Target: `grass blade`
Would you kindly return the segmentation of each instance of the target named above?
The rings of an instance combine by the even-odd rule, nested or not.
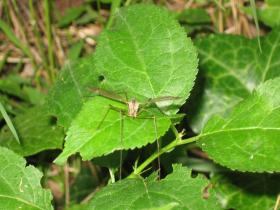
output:
[[[5,120],[7,125],[11,131],[17,142],[20,144],[20,141],[17,133],[15,127],[14,127],[12,122],[5,109],[2,103],[0,101],[0,111],[2,115]]]
[[[0,20],[0,28],[11,42],[17,47],[21,49],[25,55],[29,56],[27,57],[32,57],[31,54],[31,53],[27,47],[16,37],[13,31],[4,21]]]
[[[260,51],[261,53],[262,51],[260,40],[260,32],[258,20],[257,16],[256,7],[255,0],[250,0],[250,3],[252,11],[253,17],[257,31],[258,40],[258,44]]]

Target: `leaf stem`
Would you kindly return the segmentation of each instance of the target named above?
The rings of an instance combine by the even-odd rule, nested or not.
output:
[[[154,153],[139,166],[136,168],[134,170],[128,177],[128,178],[132,178],[139,175],[147,166],[159,156],[164,153],[170,152],[171,151],[176,147],[182,145],[191,143],[196,141],[202,136],[195,136],[185,140],[177,137],[170,143],[164,147]]]

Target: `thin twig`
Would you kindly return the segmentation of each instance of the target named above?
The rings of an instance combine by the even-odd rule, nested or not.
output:
[[[222,7],[219,7],[218,12],[218,29],[221,34],[224,30],[223,18],[223,14]],[[219,5],[223,6],[221,5],[223,5],[223,0],[219,0]]]
[[[70,193],[69,178],[69,171],[68,167],[69,167],[67,163],[66,163],[64,167],[64,182],[65,198],[65,203],[66,207],[68,207],[70,203]]]

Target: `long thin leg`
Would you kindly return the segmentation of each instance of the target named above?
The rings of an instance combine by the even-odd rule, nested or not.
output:
[[[97,130],[100,129],[101,126],[109,113],[111,109],[111,106],[108,106],[106,112],[103,117],[102,119],[96,128]]]
[[[101,127],[101,126],[108,115],[110,111],[111,110],[118,111],[120,114],[120,138],[122,149],[123,147],[123,122],[124,124],[123,117],[123,110],[122,110],[111,105],[109,105],[106,111],[106,112],[103,117],[99,124],[98,123],[97,130]],[[119,168],[120,166],[119,173],[119,178],[121,181],[122,175],[122,167],[123,157],[123,153],[121,149],[120,151],[120,163]]]
[[[120,111],[120,139],[122,148],[123,148],[123,126],[124,128],[123,123],[124,125],[123,120],[123,114],[121,110]],[[119,178],[121,181],[122,177],[122,168],[123,156],[122,149],[120,151],[120,159],[119,174]]]
[[[136,117],[139,119],[151,119],[153,120],[155,135],[155,137],[157,145],[157,151],[159,155],[160,145],[161,146],[159,141],[158,134],[158,129],[157,125],[156,116],[154,115],[151,117]],[[158,176],[160,180],[161,174],[161,167],[160,156],[158,156],[157,160],[158,164]]]
[[[158,129],[157,125],[156,116],[153,116],[153,120],[155,132],[155,136],[157,145],[158,159],[157,157],[158,165],[158,176],[160,180],[161,174],[161,168],[160,157],[159,153],[160,147],[160,145],[158,137]]]

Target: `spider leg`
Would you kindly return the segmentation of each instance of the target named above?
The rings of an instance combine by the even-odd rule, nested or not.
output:
[[[120,113],[120,138],[121,148],[122,148],[123,148],[123,132],[124,124],[123,117],[125,114],[124,115],[124,110],[113,106],[111,105],[109,105],[102,119],[98,125],[97,128],[97,130],[100,129],[101,126],[105,120],[111,110],[116,111]],[[120,150],[120,161],[119,168],[120,166],[119,171],[119,178],[121,181],[122,171],[123,156],[122,149]]]
[[[148,117],[136,117],[139,119],[151,119],[153,120],[154,128],[155,137],[157,146],[157,151],[158,155],[157,159],[158,169],[158,177],[160,180],[161,174],[161,164],[159,152],[161,145],[160,141],[158,137],[158,133],[157,120],[155,115],[154,115],[150,117],[146,116]]]
[[[157,146],[158,158],[157,156],[158,166],[158,176],[160,180],[161,174],[161,165],[159,151],[161,146],[160,141],[158,137],[158,129],[157,124],[156,117],[154,114],[153,119],[154,127],[155,131],[155,135]]]
[[[123,117],[123,113],[122,111],[118,112],[120,113],[120,136],[121,146],[123,149],[123,132],[124,124]],[[121,149],[120,151],[120,156],[119,171],[119,180],[123,179],[122,178],[122,170],[123,158],[123,154]]]

